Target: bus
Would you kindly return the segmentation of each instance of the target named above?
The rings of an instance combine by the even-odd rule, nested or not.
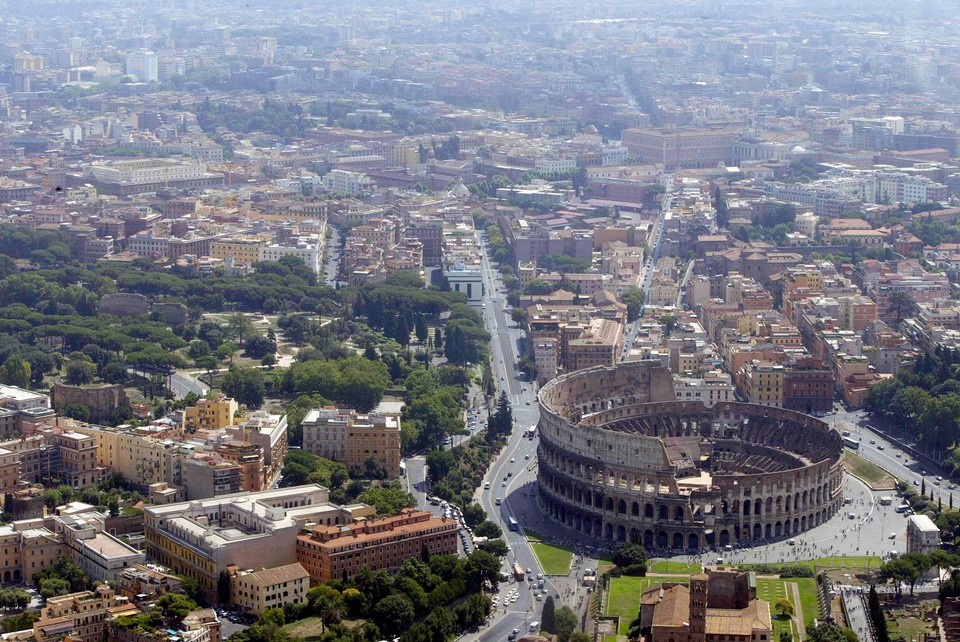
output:
[[[848,436],[842,437],[844,446],[851,449],[856,450],[859,448],[860,442]]]
[[[513,531],[519,531],[519,525],[517,521],[514,517],[509,517],[508,520],[509,529]]]
[[[521,567],[519,563],[515,562],[514,565],[514,575],[515,579],[519,582],[523,581],[525,575],[523,567]]]
[[[531,425],[527,431],[527,437],[532,440],[535,437],[536,433],[536,425]]]

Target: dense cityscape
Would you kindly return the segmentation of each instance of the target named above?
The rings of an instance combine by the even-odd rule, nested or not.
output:
[[[6,642],[960,642],[960,229],[960,8],[947,0],[752,0],[308,3],[303,0],[34,0],[0,0],[0,625]]]

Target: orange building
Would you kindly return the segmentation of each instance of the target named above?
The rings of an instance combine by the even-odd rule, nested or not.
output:
[[[406,508],[394,517],[360,520],[347,525],[315,526],[311,532],[298,536],[296,547],[298,561],[309,573],[312,586],[334,578],[351,577],[365,565],[372,570],[399,568],[406,558],[419,558],[424,547],[432,554],[456,554],[458,525],[454,520],[436,517],[428,511]]]

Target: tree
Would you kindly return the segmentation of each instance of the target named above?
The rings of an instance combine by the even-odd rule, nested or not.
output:
[[[244,346],[246,356],[253,359],[260,359],[268,354],[275,354],[277,347],[276,342],[272,341],[268,338],[263,336],[253,335],[246,338]]]
[[[404,508],[417,505],[414,497],[402,489],[398,483],[374,487],[363,492],[357,497],[358,501],[375,507],[379,516],[391,516],[396,515]]]
[[[633,322],[638,318],[645,299],[643,291],[633,286],[627,286],[621,296],[623,303],[627,305],[627,322]]]
[[[440,328],[436,327],[434,331],[434,345],[437,350],[442,349],[444,344],[443,341],[443,335]]]
[[[878,596],[875,585],[871,584],[868,596],[868,614],[873,624],[875,636],[877,642],[889,642],[889,634],[883,609]]]
[[[228,604],[230,600],[231,579],[227,571],[224,570],[219,573],[217,581],[217,590],[218,602],[221,604]]]
[[[70,593],[70,585],[68,581],[58,577],[52,577],[43,579],[39,582],[39,591],[42,597],[46,599]]]
[[[569,642],[570,638],[576,629],[579,623],[579,619],[570,607],[565,605],[558,610],[555,617],[556,621],[556,631],[558,642]]]
[[[226,330],[228,335],[236,340],[238,344],[243,344],[246,336],[252,331],[253,327],[252,323],[246,315],[241,313],[232,314],[227,323]]]
[[[0,382],[10,386],[25,388],[29,388],[32,378],[32,371],[30,363],[26,361],[17,355],[10,355],[0,368]]]
[[[795,610],[792,601],[784,597],[780,597],[774,604],[774,612],[782,619],[788,619],[793,617]]]
[[[812,624],[807,627],[807,640],[810,642],[858,642],[858,638],[856,634],[849,629],[841,627],[834,623],[825,621]]]
[[[915,301],[907,292],[893,292],[888,299],[887,313],[896,316],[896,327],[898,327],[903,318],[909,317],[914,314],[916,307]]]
[[[323,599],[320,604],[317,613],[321,621],[323,629],[327,626],[341,622],[346,612],[346,608],[342,603],[329,599]]]
[[[540,629],[549,633],[556,633],[556,610],[553,596],[547,596],[544,601],[541,617],[541,624]]]
[[[421,344],[425,343],[429,335],[425,316],[423,313],[419,313],[416,318],[415,325],[415,334],[418,340]]]
[[[60,412],[61,415],[80,421],[89,421],[91,417],[91,410],[88,406],[79,402],[70,402],[61,407]]]
[[[474,536],[485,537],[492,539],[497,538],[502,536],[502,530],[500,526],[488,520],[485,520],[474,527]]]
[[[647,552],[641,544],[625,543],[619,545],[615,550],[612,557],[613,564],[622,569],[637,565],[646,565],[648,558]]]
[[[410,626],[415,617],[414,607],[410,599],[403,595],[394,594],[379,600],[374,607],[372,615],[373,622],[388,636],[394,637],[399,635]]]
[[[129,377],[126,367],[122,363],[114,362],[105,365],[100,372],[100,377],[104,382],[112,384],[125,384]]]
[[[77,359],[72,359],[67,363],[65,371],[65,382],[70,385],[85,385],[90,383],[94,380],[95,370],[93,364],[88,361]]]
[[[265,387],[263,375],[259,369],[240,366],[232,366],[224,376],[220,386],[223,392],[249,408],[256,409],[262,405],[265,393]]]
[[[469,554],[466,560],[464,568],[468,586],[475,590],[481,590],[486,583],[496,587],[499,580],[500,560],[495,556],[485,551],[477,550]]]
[[[197,603],[185,595],[178,593],[166,593],[159,598],[156,602],[156,606],[160,611],[164,619],[165,624],[170,628],[178,628],[186,616],[192,611],[198,608]]]

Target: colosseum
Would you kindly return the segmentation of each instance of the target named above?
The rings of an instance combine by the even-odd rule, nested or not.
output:
[[[713,406],[676,400],[669,370],[656,361],[636,361],[613,367],[592,368],[559,377],[544,385],[539,394],[538,501],[545,514],[577,531],[607,540],[639,542],[650,548],[695,549],[771,539],[798,534],[827,520],[841,508],[843,441],[825,422],[802,413],[749,403],[723,402]]]

